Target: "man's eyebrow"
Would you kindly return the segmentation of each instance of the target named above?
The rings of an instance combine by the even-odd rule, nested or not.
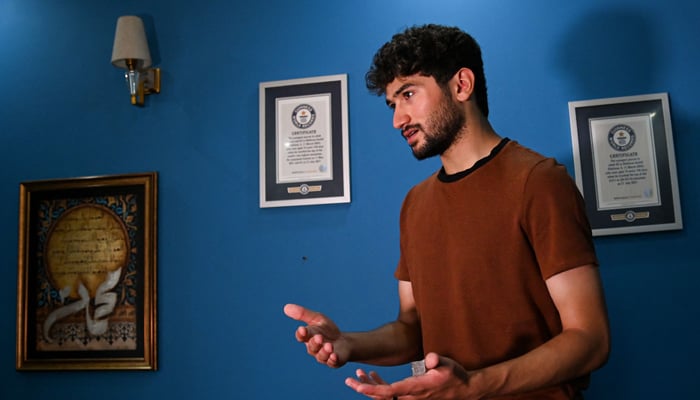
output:
[[[406,83],[405,83],[401,86],[390,96],[386,98],[386,104],[390,106],[392,103],[390,99],[396,98],[399,95],[408,88],[414,85],[413,84],[413,83],[408,82]]]

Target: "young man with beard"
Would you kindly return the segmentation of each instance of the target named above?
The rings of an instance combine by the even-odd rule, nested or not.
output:
[[[418,159],[440,156],[442,169],[410,190],[403,203],[400,221],[400,258],[396,272],[400,309],[396,320],[370,332],[344,332],[323,314],[290,303],[283,310],[290,317],[306,324],[296,329],[296,337],[317,361],[335,369],[350,361],[378,365],[399,365],[424,358],[426,373],[392,383],[385,382],[378,374],[358,369],[355,377],[346,379],[347,386],[373,399],[581,399],[591,372],[606,363],[609,350],[609,331],[605,303],[589,226],[580,193],[562,165],[497,134],[489,123],[485,80],[480,48],[471,36],[456,28],[428,25],[410,28],[394,37],[377,52],[366,78],[368,89],[384,97],[394,114],[393,121]]]

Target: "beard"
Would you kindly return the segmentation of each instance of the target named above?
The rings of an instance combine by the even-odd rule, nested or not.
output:
[[[461,130],[465,124],[466,118],[464,111],[457,106],[451,99],[450,94],[444,94],[435,111],[431,114],[426,122],[425,130],[421,125],[416,126],[424,133],[424,140],[422,144],[418,144],[412,148],[414,157],[419,160],[423,160],[443,153],[459,138]]]

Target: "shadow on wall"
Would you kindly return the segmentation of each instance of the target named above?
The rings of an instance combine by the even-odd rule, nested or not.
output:
[[[649,93],[653,85],[654,78],[658,72],[658,62],[664,58],[663,48],[659,34],[655,32],[650,16],[638,11],[627,9],[601,9],[583,16],[564,33],[556,51],[555,67],[559,68],[569,77],[579,98],[572,100],[585,100],[599,98],[644,94]]]

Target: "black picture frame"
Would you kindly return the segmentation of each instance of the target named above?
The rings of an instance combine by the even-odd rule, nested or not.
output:
[[[350,180],[347,89],[347,75],[341,74],[307,78],[265,82],[259,84],[260,110],[260,181],[259,204],[261,208],[340,203],[350,203]]]
[[[569,102],[569,110],[576,182],[584,197],[588,216],[594,236],[683,229],[668,94],[664,92],[644,95]]]

